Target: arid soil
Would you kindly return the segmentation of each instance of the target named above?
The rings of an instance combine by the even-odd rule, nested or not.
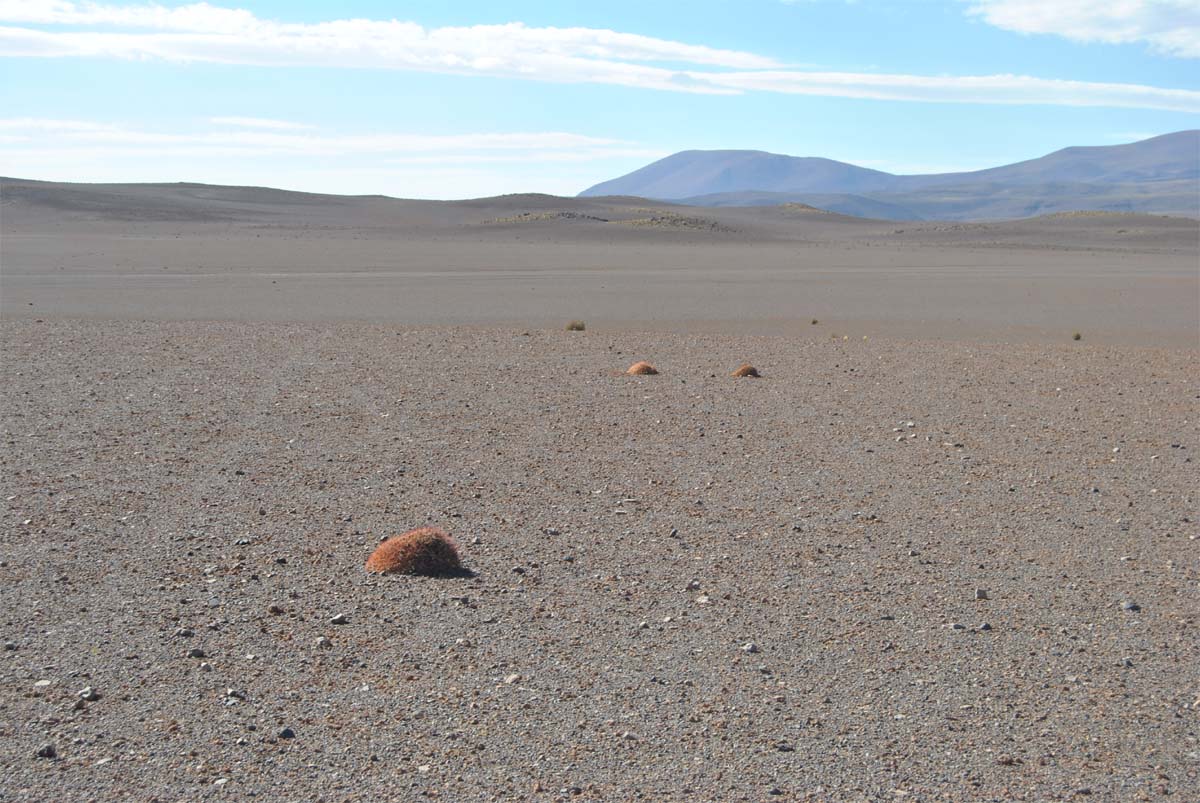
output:
[[[854,219],[801,208],[697,209],[624,198],[574,200],[525,195],[445,204],[191,185],[57,185],[0,181],[0,801],[775,801],[1200,801],[1200,510],[1200,288],[1196,220],[1126,215],[1065,215],[1004,223],[897,223]],[[447,579],[367,574],[364,563],[382,538],[427,525],[450,532],[469,572]],[[625,376],[642,359],[660,373]],[[762,378],[729,376],[748,362]]]
[[[347,800],[351,801],[1190,800],[1200,799],[1200,573],[1197,507],[1200,395],[1197,351],[1069,341],[1015,344],[832,337],[825,323],[779,338],[589,329],[425,328],[399,324],[78,320],[8,316],[0,326],[4,522],[0,537],[0,799],[14,801]],[[381,537],[429,524],[453,533],[474,576],[443,579],[367,575],[363,564]],[[622,374],[643,358],[661,371],[656,377]],[[764,378],[730,377],[748,361]]]
[[[556,328],[577,317],[594,326],[642,331],[809,335],[813,317],[838,335],[1062,344],[1077,332],[1094,344],[1197,348],[1200,344],[1200,231],[1195,219],[1115,214],[1058,215],[998,223],[873,221],[790,207],[700,209],[626,198],[573,199],[528,195],[450,202],[320,196],[260,189],[190,185],[60,185],[0,179],[0,313],[4,318],[325,322],[359,321],[406,325],[485,326]]]

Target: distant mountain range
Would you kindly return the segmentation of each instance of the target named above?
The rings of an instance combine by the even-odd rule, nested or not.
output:
[[[849,215],[898,220],[974,220],[1023,218],[1055,212],[1093,210],[1200,216],[1200,130],[1186,130],[1124,145],[1066,148],[1036,159],[972,172],[920,175],[896,175],[819,157],[797,157],[745,150],[683,151],[655,162],[626,175],[586,189],[579,196],[638,196],[704,206],[758,206],[797,202]]]

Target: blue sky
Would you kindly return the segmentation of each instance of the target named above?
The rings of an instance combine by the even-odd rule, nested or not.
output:
[[[898,2],[883,0],[715,0],[576,3],[544,2],[255,2],[173,3],[0,0],[0,174],[57,181],[189,181],[265,185],[313,191],[449,198],[529,191],[570,194],[684,148],[742,148],[834,158],[897,173],[976,169],[1038,156],[1067,145],[1121,143],[1200,125],[1200,0],[961,0]]]

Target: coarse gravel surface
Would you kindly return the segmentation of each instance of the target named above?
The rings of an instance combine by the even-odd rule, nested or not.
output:
[[[1197,508],[1200,396],[1197,350],[1102,346],[843,340],[816,326],[810,338],[329,324],[77,321],[50,319],[0,322],[3,498],[0,577],[0,800],[539,801],[1200,800],[1200,571]],[[428,524],[453,533],[474,576],[446,579],[367,575],[362,564],[380,538]],[[743,361],[758,367],[763,379],[730,378]],[[644,358],[659,376],[622,375]]]

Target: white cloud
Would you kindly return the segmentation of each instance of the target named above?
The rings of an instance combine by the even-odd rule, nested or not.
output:
[[[429,135],[396,133],[332,134],[230,129],[183,132],[168,132],[70,119],[0,118],[0,132],[35,143],[38,150],[68,149],[113,152],[124,150],[145,154],[152,148],[162,153],[180,152],[225,154],[236,153],[271,155],[339,155],[344,156],[386,154],[435,155],[427,158],[454,158],[458,155],[470,155],[478,161],[502,161],[528,153],[557,154],[561,158],[586,159],[629,155],[630,142],[562,132],[479,133],[448,135]],[[237,119],[218,117],[212,121]]]
[[[1071,81],[1016,75],[958,76],[925,76],[894,74],[795,72],[783,71],[755,71],[714,74],[709,78],[712,82],[731,89],[871,99],[955,103],[1021,104],[1043,104],[1161,109],[1188,112],[1200,112],[1200,91],[1167,89],[1141,85]]]
[[[1092,0],[973,0],[970,12],[992,25],[1011,31],[1034,34],[1055,34],[1075,41],[1117,44],[1142,42],[1161,54],[1187,58],[1200,58],[1200,0],[1109,0],[1103,3]]]
[[[247,128],[254,128],[274,130],[302,130],[315,128],[311,125],[273,119],[244,117],[209,117],[209,122],[217,125]]]
[[[16,130],[29,134],[49,131],[58,133],[69,132],[104,132],[117,130],[117,127],[111,124],[89,121],[66,119],[38,118],[22,117],[20,118],[0,118],[0,131]]]
[[[1100,83],[1008,75],[968,76],[921,76],[897,74],[809,72],[786,67],[768,57],[607,30],[580,28],[533,28],[520,23],[427,29],[414,23],[395,20],[348,19],[306,24],[265,21],[246,11],[202,3],[170,8],[157,5],[108,5],[57,0],[0,0],[0,41],[0,57],[92,57],[274,66],[312,66],[405,70],[502,77],[561,83],[593,83],[693,93],[736,94],[751,91],[904,101],[1004,104],[1055,104],[1160,109],[1200,113],[1200,92],[1131,84]],[[1006,0],[978,0],[977,10],[991,3],[998,11]],[[1122,0],[1124,4],[1145,5],[1150,0]],[[62,24],[87,30],[53,29]],[[12,25],[46,25],[50,30]]]
[[[220,121],[239,118],[216,117],[196,130],[169,130],[75,119],[21,118],[0,118],[0,174],[47,180],[106,182],[199,180],[211,183],[248,184],[352,194],[383,192],[407,197],[476,197],[514,189],[569,194],[609,176],[625,172],[668,153],[619,140],[564,132],[493,132],[441,135],[389,132],[355,133],[231,126]]]

